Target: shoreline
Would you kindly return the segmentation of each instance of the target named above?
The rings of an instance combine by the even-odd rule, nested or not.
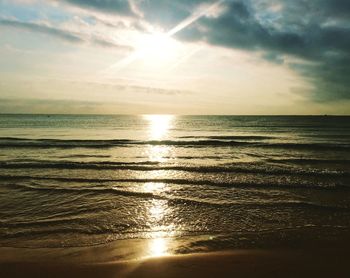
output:
[[[240,245],[233,241],[233,244],[228,242],[233,236],[228,238],[224,236],[202,235],[185,236],[124,239],[120,239],[105,243],[83,246],[40,247],[21,245],[23,246],[4,246],[0,247],[0,263],[6,263],[21,262],[30,263],[34,262],[57,263],[77,263],[81,264],[117,262],[125,262],[148,259],[153,257],[176,256],[195,254],[229,253],[239,250],[310,250],[341,250],[346,251],[346,246],[350,247],[350,237],[344,233],[333,235],[330,229],[327,240],[318,240],[310,236],[312,231],[306,231],[297,238],[285,233],[281,234],[261,234],[259,239],[254,235],[250,239],[247,234],[244,239],[246,243]]]
[[[293,249],[258,249],[217,252],[164,256],[125,261],[96,262],[72,261],[27,261],[18,255],[16,260],[10,261],[0,259],[0,277],[24,277],[28,278],[35,277],[82,277],[86,278],[93,277],[210,277],[216,275],[223,277],[345,277],[349,277],[350,271],[349,263],[350,253],[349,247],[339,248]],[[92,252],[91,256],[96,258],[97,254]]]

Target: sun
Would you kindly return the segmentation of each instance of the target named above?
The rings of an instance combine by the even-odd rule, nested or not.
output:
[[[129,55],[118,61],[109,67],[105,72],[114,69],[122,69],[129,66],[131,64],[135,64],[138,70],[145,69],[153,71],[154,70],[164,70],[173,68],[173,66],[178,64],[186,54],[186,48],[183,44],[171,37],[171,34],[167,33],[154,32],[152,33],[139,33],[132,36],[132,44],[134,51]]]
[[[136,43],[136,48],[137,58],[143,62],[154,65],[165,64],[170,62],[176,60],[179,50],[179,43],[168,35],[163,33],[153,33],[151,34],[144,34],[140,36]]]

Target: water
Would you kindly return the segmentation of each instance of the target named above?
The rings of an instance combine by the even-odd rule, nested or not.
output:
[[[89,246],[111,242],[120,239],[164,238],[169,241],[181,238],[197,238],[175,252],[191,252],[201,250],[217,250],[230,248],[271,247],[309,243],[316,244],[332,243],[350,234],[350,117],[329,117],[201,116],[142,116],[0,115],[0,246],[21,247],[46,247]]]

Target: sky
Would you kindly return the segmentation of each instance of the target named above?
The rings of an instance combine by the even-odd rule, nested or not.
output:
[[[234,115],[317,114],[350,114],[350,0],[344,0],[113,0],[0,0],[0,113],[136,114],[230,114]]]

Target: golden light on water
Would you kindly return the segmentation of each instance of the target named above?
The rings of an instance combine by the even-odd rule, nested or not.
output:
[[[166,200],[160,200],[154,199],[148,209],[149,221],[153,225],[152,230],[153,230],[152,235],[153,236],[155,235],[156,237],[150,240],[146,251],[148,256],[155,257],[163,256],[169,254],[169,238],[165,238],[171,234],[171,227],[164,227],[161,222],[168,212],[169,214],[167,202]],[[154,189],[155,192],[160,190],[157,185]]]
[[[170,156],[170,152],[171,150],[169,146],[160,146],[158,145],[154,146],[150,145],[147,149],[147,153],[150,161],[152,161],[165,162],[168,158]]]
[[[144,115],[143,118],[147,121],[148,127],[147,132],[147,136],[149,140],[163,140],[168,136],[173,124],[174,119],[174,115]],[[171,149],[168,145],[149,145],[146,151],[150,161],[154,161],[165,162],[170,155]]]
[[[158,192],[163,191],[164,187],[165,189],[165,184],[160,182],[161,183],[149,182],[144,184],[144,190],[147,192]]]
[[[156,237],[149,241],[146,252],[150,257],[157,257],[169,254],[169,237],[173,230],[173,224],[166,223],[165,218],[170,213],[167,199],[158,198],[154,198],[149,204],[147,211],[149,225],[152,227],[151,236]],[[144,115],[143,117],[147,122],[148,126],[147,133],[148,140],[163,140],[168,137],[175,117],[171,115]],[[145,151],[150,161],[156,161],[164,163],[169,157],[172,149],[166,145],[154,145],[150,144]],[[159,182],[149,182],[144,184],[143,191],[151,193],[161,197],[169,188],[165,183]],[[160,179],[165,178],[161,171],[153,171],[152,178],[155,179]]]
[[[166,206],[166,201],[162,200],[153,200],[153,202],[149,209],[149,215],[151,219],[151,221],[159,221],[165,216]]]
[[[172,126],[172,122],[175,116],[171,115],[145,115],[142,117],[148,121],[149,127],[149,139],[154,140],[160,140],[164,138],[164,137],[168,135],[168,133]]]
[[[152,237],[157,236],[150,240],[147,248],[146,253],[151,257],[157,257],[167,255],[169,254],[169,239],[167,238],[171,233],[173,226],[168,227],[163,225],[163,221],[166,216],[169,212],[169,209],[167,200],[159,199],[153,199],[150,203],[148,210],[148,221],[152,227],[152,231],[151,233]],[[144,184],[144,190],[155,194],[159,194],[165,191],[167,187],[165,183],[157,183],[152,182]]]
[[[167,255],[168,245],[168,239],[164,238],[154,238],[156,239],[152,239],[149,244],[149,252],[152,257],[158,257]]]

